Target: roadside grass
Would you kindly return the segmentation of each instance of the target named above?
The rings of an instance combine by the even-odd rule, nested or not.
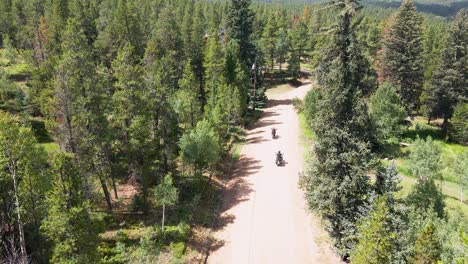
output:
[[[300,128],[302,132],[302,139],[308,141],[312,141],[316,140],[316,136],[315,134],[309,126],[306,119],[305,115],[303,112],[299,112],[298,115]]]

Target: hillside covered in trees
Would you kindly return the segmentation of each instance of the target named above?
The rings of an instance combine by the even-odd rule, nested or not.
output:
[[[1,0],[0,5],[0,224],[0,263],[190,263],[207,250],[190,244],[199,230],[211,228],[223,197],[216,177],[229,172],[235,163],[245,129],[259,117],[267,101],[265,90],[279,83],[295,83],[307,77],[314,81],[314,88],[298,108],[316,142],[310,148],[311,158],[300,182],[310,209],[322,218],[338,255],[345,261],[361,263],[464,263],[467,259],[468,208],[463,191],[468,187],[468,12],[463,1],[439,3],[405,0],[397,6],[390,2],[366,3],[364,9],[357,0],[335,0],[312,5],[307,1],[261,1],[239,0],[222,1],[162,0]]]

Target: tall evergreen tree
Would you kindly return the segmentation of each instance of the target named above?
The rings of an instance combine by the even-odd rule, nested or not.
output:
[[[226,20],[227,26],[227,31],[229,38],[237,42],[239,46],[241,60],[244,65],[249,68],[254,63],[255,55],[254,46],[251,37],[253,30],[252,26],[253,24],[254,15],[250,7],[251,3],[251,0],[231,0],[228,7]]]
[[[439,67],[434,74],[430,90],[428,102],[431,117],[442,117],[444,121],[443,124],[443,130],[446,136],[448,129],[448,120],[452,117],[455,106],[459,101],[468,100],[468,45],[465,43],[468,43],[468,9],[462,9],[457,15],[451,27],[449,37],[446,48],[443,52],[442,60]]]
[[[370,214],[359,226],[358,230],[359,236],[358,242],[352,253],[351,258],[352,263],[361,264],[370,264],[391,263],[392,256],[395,249],[395,244],[397,235],[393,229],[392,222],[392,217],[386,196],[382,196],[377,199],[375,203],[375,209]]]
[[[47,216],[41,227],[42,231],[53,244],[52,256],[51,260],[55,263],[94,263],[98,261],[97,243],[98,245],[97,227],[94,225],[89,213],[90,205],[82,191],[82,184],[78,169],[74,163],[72,155],[63,153],[58,153],[53,156],[51,172],[53,177],[53,187],[47,197],[48,210],[47,211]]]
[[[459,102],[455,108],[452,118],[451,124],[449,130],[449,136],[452,141],[467,145],[468,143],[468,103]]]
[[[274,61],[276,56],[277,34],[276,19],[272,14],[268,19],[262,34],[261,42],[262,44],[262,51],[266,58],[265,59],[270,65],[270,72],[273,72],[274,66]]]
[[[410,261],[415,264],[422,264],[437,263],[439,260],[440,262],[441,246],[435,233],[435,227],[433,223],[428,223],[422,230],[419,236],[416,241],[415,247],[412,259]]]
[[[353,235],[356,231],[356,223],[360,217],[358,212],[361,207],[366,205],[370,189],[369,179],[366,174],[371,157],[369,140],[372,136],[368,127],[369,119],[366,106],[361,97],[362,84],[365,76],[358,66],[362,57],[359,45],[354,34],[354,27],[350,21],[360,7],[359,1],[331,1],[330,5],[338,7],[340,14],[339,24],[334,27],[333,42],[333,47],[327,50],[326,59],[322,62],[323,76],[321,81],[324,91],[323,99],[319,103],[318,112],[312,123],[313,127],[318,139],[314,149],[315,157],[302,180],[302,185],[305,189],[308,203],[311,208],[318,211],[327,222],[328,230],[336,242],[335,244],[341,256],[345,259],[349,257],[349,251],[354,243]]]
[[[57,69],[55,84],[54,117],[56,121],[56,134],[62,149],[76,154],[77,160],[81,165],[83,176],[94,175],[99,177],[109,209],[112,209],[111,199],[106,182],[103,177],[109,176],[102,171],[107,162],[101,160],[106,156],[102,149],[106,143],[107,123],[104,113],[105,103],[102,99],[106,92],[96,78],[96,68],[92,62],[90,46],[83,30],[76,19],[70,18],[63,36],[66,37],[62,47],[63,53]],[[84,184],[88,184],[89,179],[84,179]]]
[[[415,4],[410,0],[404,0],[400,8],[393,17],[389,26],[389,30],[385,36],[383,42],[382,67],[381,71],[382,77],[399,87],[399,91],[402,102],[410,116],[419,108],[419,97],[422,93],[424,80],[422,49],[422,17],[418,14]]]

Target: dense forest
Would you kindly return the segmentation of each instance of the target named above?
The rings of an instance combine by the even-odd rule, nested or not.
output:
[[[362,6],[357,0],[335,0],[319,4],[308,4],[308,0],[286,5],[281,1],[105,0],[1,0],[0,5],[0,257],[0,263],[188,263],[192,254],[204,254],[203,250],[188,246],[196,226],[210,228],[222,197],[213,175],[226,173],[235,161],[236,149],[242,141],[243,128],[255,122],[267,100],[265,90],[278,83],[310,77],[315,85],[299,108],[315,138],[311,158],[299,184],[305,191],[309,207],[321,217],[341,259],[355,263],[462,263],[467,261],[468,237],[467,205],[462,193],[468,182],[468,9],[454,8],[456,3],[446,3],[447,11],[430,13],[439,7],[431,1],[422,14],[411,0],[405,0],[396,7],[385,3]],[[445,180],[461,189],[460,201],[449,197],[441,188]],[[402,194],[400,172],[417,179],[406,194]],[[446,163],[445,150],[455,153]]]

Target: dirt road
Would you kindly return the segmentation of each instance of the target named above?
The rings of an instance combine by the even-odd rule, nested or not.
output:
[[[282,263],[339,263],[340,261],[327,245],[325,233],[315,217],[306,211],[306,204],[304,200],[302,191],[298,188],[298,174],[303,168],[303,151],[300,141],[300,134],[298,118],[290,100],[296,97],[303,98],[311,85],[305,85],[288,91],[270,91],[269,98],[269,106],[264,112],[262,117],[253,129],[248,132],[246,143],[242,150],[240,159],[232,176],[227,183],[221,215],[217,225],[217,229],[208,262],[213,264]],[[285,167],[276,167],[275,162],[275,153],[279,150],[284,153]],[[271,127],[277,127],[277,139],[271,139]]]

